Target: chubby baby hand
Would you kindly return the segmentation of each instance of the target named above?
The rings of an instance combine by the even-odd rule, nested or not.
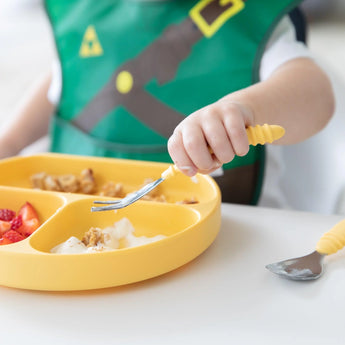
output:
[[[230,101],[224,98],[191,114],[178,125],[168,142],[168,150],[171,157],[177,167],[188,176],[192,176],[199,172],[204,174],[208,174],[219,168],[225,163],[230,162],[236,155],[243,156],[247,154],[249,149],[249,145],[246,131],[246,127],[253,124],[253,114],[249,107],[239,103]]]

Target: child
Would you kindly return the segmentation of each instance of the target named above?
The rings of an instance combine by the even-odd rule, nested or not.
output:
[[[221,176],[215,177],[221,188],[223,201],[256,205],[261,192],[265,155],[264,146],[249,147],[245,132],[245,126],[268,123],[283,125],[287,134],[280,140],[280,144],[292,144],[310,137],[324,127],[333,113],[333,93],[327,77],[311,59],[305,47],[295,41],[293,29],[286,15],[300,1],[284,0],[247,1],[239,0],[134,0],[100,1],[86,0],[74,1],[64,0],[58,1],[46,0],[46,8],[53,28],[61,65],[57,64],[55,73],[44,81],[7,132],[0,140],[0,158],[16,154],[25,146],[45,133],[50,122],[51,151],[56,152],[170,162],[171,158],[180,169],[190,176],[197,172],[210,173],[217,169]],[[213,156],[208,152],[208,145],[214,151]],[[55,115],[50,117],[55,107]]]

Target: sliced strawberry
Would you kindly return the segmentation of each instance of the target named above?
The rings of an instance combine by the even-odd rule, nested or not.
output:
[[[11,230],[18,230],[22,225],[23,224],[22,217],[23,216],[20,215],[16,216],[16,217],[12,219],[11,224]]]
[[[22,220],[25,222],[27,220],[35,218],[38,219],[38,216],[36,211],[32,205],[28,202],[26,202],[20,209],[18,213],[22,218]]]
[[[16,214],[15,211],[8,209],[0,209],[0,220],[5,221],[10,221],[14,218]]]
[[[16,231],[20,232],[23,236],[27,237],[31,235],[40,225],[40,223],[38,219],[34,218],[33,219],[27,220],[23,223],[21,227]]]
[[[5,221],[0,220],[0,234],[1,234],[11,229],[11,222]]]
[[[12,241],[7,238],[0,238],[0,245],[4,245],[14,243]]]
[[[37,213],[33,206],[28,202],[26,202],[21,208],[18,213],[19,214],[17,215],[22,217],[22,225],[16,230],[19,232],[24,236],[26,237],[31,235],[40,225],[40,224]]]
[[[21,241],[24,239],[25,239],[25,237],[21,235],[21,234],[14,230],[10,230],[5,233],[4,232],[3,238],[6,239],[10,240],[13,243]]]

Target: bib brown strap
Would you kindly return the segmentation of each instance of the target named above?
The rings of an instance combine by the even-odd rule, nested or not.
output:
[[[160,85],[168,82],[173,79],[181,62],[187,58],[193,46],[205,36],[209,36],[219,29],[229,17],[236,14],[244,6],[242,0],[203,0],[191,9],[190,16],[178,25],[171,25],[164,31],[160,37],[135,58],[125,63],[116,70],[109,81],[73,121],[74,125],[85,132],[90,132],[95,125],[116,107],[123,106],[140,121],[159,134],[168,139],[178,124],[185,116],[157,99],[146,91],[143,87],[155,77]]]

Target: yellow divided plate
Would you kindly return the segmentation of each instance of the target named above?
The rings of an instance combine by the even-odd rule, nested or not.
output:
[[[169,165],[164,163],[158,163],[54,154],[44,154],[35,156],[10,158],[0,161],[0,208],[9,208],[16,211],[27,201],[31,203],[37,211],[42,224],[30,237],[20,242],[0,246],[0,285],[27,289],[60,291],[93,289],[116,286],[136,282],[160,275],[175,269],[195,258],[205,250],[214,240],[220,228],[220,192],[213,179],[204,175],[197,175],[197,182],[181,174],[162,182],[159,188],[169,202],[139,201],[121,210],[91,213],[94,200],[109,200],[110,198],[91,195],[34,190],[31,186],[30,176],[36,173],[43,172],[54,175],[65,174],[79,175],[84,168],[92,168],[98,186],[108,181],[121,182],[126,192],[137,190],[146,178],[157,179]],[[125,217],[128,218],[135,228],[135,235],[149,237],[161,234],[168,236],[159,241],[136,247],[98,253],[78,254],[51,254],[50,249],[72,236],[80,238],[91,227],[104,228]],[[176,204],[177,201],[194,197],[198,200],[198,204]]]

